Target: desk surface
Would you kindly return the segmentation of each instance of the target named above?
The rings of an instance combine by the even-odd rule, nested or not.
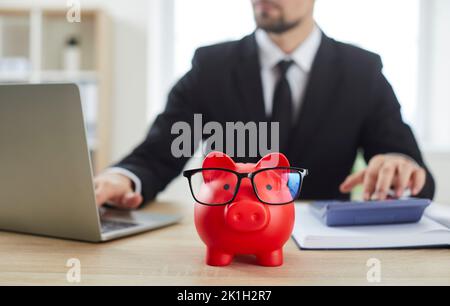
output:
[[[368,285],[367,276],[367,261],[372,258],[380,259],[382,284],[418,285],[423,284],[450,284],[450,250],[438,249],[426,250],[346,251],[300,251],[292,240],[285,247],[285,265],[277,268],[263,268],[254,265],[251,257],[238,258],[231,266],[223,268],[208,267],[204,263],[204,247],[197,235],[193,222],[193,213],[192,202],[189,195],[175,191],[180,187],[173,187],[167,194],[178,195],[172,198],[163,195],[162,200],[144,210],[162,213],[183,212],[185,216],[182,223],[175,226],[104,244],[91,244],[0,232],[0,285],[66,285],[67,261],[73,257],[81,261],[81,285],[88,285],[328,285],[341,285],[345,284]]]

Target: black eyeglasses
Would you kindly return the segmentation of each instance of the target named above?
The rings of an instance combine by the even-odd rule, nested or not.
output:
[[[250,179],[255,193],[257,197],[262,203],[270,205],[285,205],[291,203],[299,198],[304,178],[308,175],[308,169],[279,167],[275,168],[262,169],[252,173],[241,173],[226,169],[216,168],[205,168],[185,171],[183,174],[189,181],[191,192],[196,202],[209,206],[221,206],[230,204],[236,199],[242,180],[246,178]]]

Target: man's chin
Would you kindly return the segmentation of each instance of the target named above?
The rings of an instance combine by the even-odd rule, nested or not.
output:
[[[280,28],[280,22],[271,20],[269,19],[265,19],[263,20],[257,20],[256,25],[257,23],[257,27],[266,31],[270,32],[274,30],[276,30]]]
[[[256,23],[258,28],[263,30],[269,33],[278,34],[282,34],[289,31],[298,26],[301,22],[301,21],[296,22],[292,23],[286,23],[278,21],[274,21],[264,20],[265,21],[259,20],[258,19]]]
[[[265,25],[258,25],[257,27],[260,29],[272,34],[282,34],[287,32],[296,26],[288,27],[281,26]]]

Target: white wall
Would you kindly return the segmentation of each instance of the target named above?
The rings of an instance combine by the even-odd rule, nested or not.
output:
[[[446,0],[434,0],[430,2],[432,6],[431,8],[433,18],[430,20],[432,32],[431,31],[430,50],[429,72],[432,82],[430,82],[430,96],[427,104],[429,111],[428,117],[430,121],[429,136],[430,141],[435,144],[444,144],[450,148],[450,122],[449,118],[450,112],[450,53],[450,1]],[[424,105],[427,102],[423,101]]]
[[[148,20],[149,18],[148,29],[148,84],[147,89],[149,102],[147,112],[147,121],[152,122],[155,118],[164,108],[166,104],[168,93],[176,81],[174,77],[175,61],[175,43],[173,38],[175,33],[174,6],[174,0],[150,0],[148,10]]]
[[[425,142],[423,146],[425,150],[425,155],[429,165],[436,178],[437,184],[437,201],[450,204],[450,190],[449,186],[450,180],[450,87],[450,36],[450,1],[446,0],[422,0],[424,7],[423,25],[422,44],[424,49],[421,58],[423,62],[421,72],[424,88],[420,100],[421,111],[418,115],[423,117],[423,123],[426,127]]]
[[[114,22],[114,30],[115,36],[114,47],[114,67],[115,71],[114,90],[114,112],[112,120],[113,124],[112,139],[112,158],[115,160],[121,158],[143,139],[147,131],[148,127],[146,114],[148,105],[147,94],[148,79],[147,68],[148,48],[147,50],[148,12],[148,0],[102,0],[106,5],[109,10]]]
[[[450,181],[450,156],[448,152],[435,150],[437,151],[431,152],[426,152],[425,157],[427,161],[431,171],[433,174],[436,182],[437,192],[435,200],[437,202],[450,205],[450,189],[448,185]]]

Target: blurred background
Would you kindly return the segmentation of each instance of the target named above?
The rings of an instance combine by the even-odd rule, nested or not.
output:
[[[97,171],[118,160],[142,140],[155,117],[164,107],[169,89],[190,67],[191,58],[197,47],[227,40],[238,39],[254,30],[250,0],[17,0],[0,0],[0,83],[76,82],[80,85],[93,160]],[[437,201],[450,202],[450,190],[446,185],[450,180],[450,56],[450,0],[316,0],[316,20],[327,35],[339,40],[352,43],[380,54],[384,62],[386,75],[392,84],[402,105],[405,120],[412,126],[438,183]],[[77,8],[81,8],[81,15],[77,16]]]

